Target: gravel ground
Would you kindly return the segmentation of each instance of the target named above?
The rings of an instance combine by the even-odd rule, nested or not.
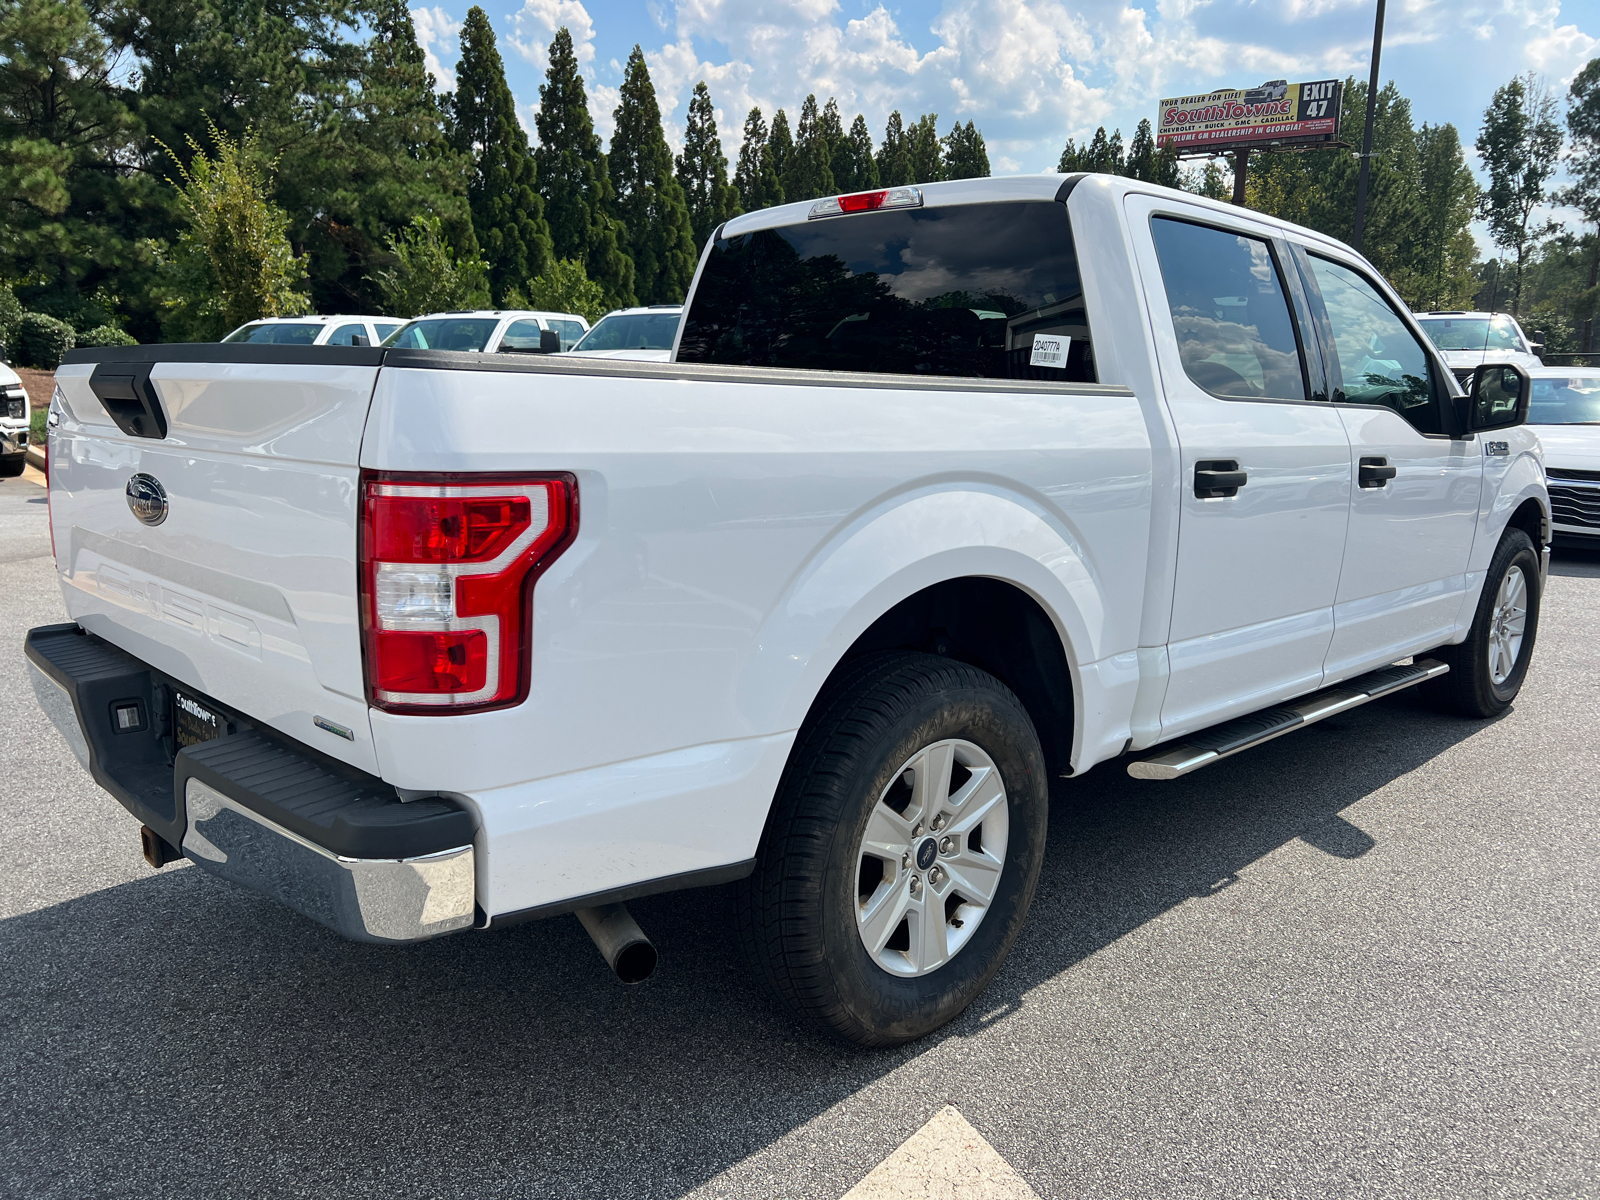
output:
[[[0,1193],[29,1197],[838,1197],[948,1102],[953,1103],[1042,1197],[1580,1197],[1600,1194],[1600,832],[1600,555],[1557,554],[1533,669],[1515,710],[1489,725],[1437,716],[1405,695],[1376,703],[1174,783],[1135,783],[1112,765],[1059,788],[1040,895],[1018,948],[988,993],[948,1030],[909,1048],[868,1054],[823,1044],[787,1022],[745,979],[729,934],[724,891],[677,894],[631,906],[663,952],[659,975],[635,990],[616,985],[571,917],[398,949],[359,946],[180,864],[154,873],[140,860],[134,821],[92,784],[36,709],[19,652],[0,657],[5,846],[0,852]],[[0,483],[0,581],[7,644],[17,648],[27,627],[63,619],[37,487],[20,480]]]

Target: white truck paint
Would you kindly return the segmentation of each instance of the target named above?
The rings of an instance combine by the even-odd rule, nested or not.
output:
[[[1098,383],[827,374],[686,363],[650,363],[473,357],[335,362],[158,361],[149,376],[169,419],[165,440],[125,436],[93,393],[91,361],[64,366],[50,452],[53,529],[63,592],[72,621],[222,704],[414,796],[445,795],[474,814],[477,902],[487,920],[751,860],[797,732],[824,683],[874,622],[926,589],[955,579],[1001,580],[1041,608],[1060,643],[1070,677],[1070,755],[1057,766],[1072,773],[1466,637],[1494,548],[1513,519],[1549,528],[1538,441],[1526,427],[1455,437],[1420,432],[1396,411],[1348,403],[1218,398],[1187,376],[1151,220],[1176,218],[1345,265],[1369,278],[1399,315],[1405,307],[1349,248],[1315,233],[1188,195],[1097,174],[1066,190],[1057,176],[955,182],[922,189],[926,208],[1064,200],[1075,240]],[[362,472],[566,472],[577,479],[578,536],[533,587],[528,698],[515,706],[463,716],[385,713],[366,702],[356,563]],[[172,515],[155,529],[131,518],[123,488],[135,471],[164,481]],[[1250,480],[1235,498],[1196,497],[1197,463],[1238,459]],[[804,203],[736,218],[722,237],[806,223]],[[1358,459],[1383,456],[1399,471],[1391,487],[1358,487]],[[1447,367],[1426,347],[1446,407],[1461,394]]]

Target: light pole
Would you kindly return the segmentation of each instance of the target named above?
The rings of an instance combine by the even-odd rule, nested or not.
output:
[[[1372,151],[1376,105],[1378,89],[1382,38],[1385,14],[1385,0],[1377,0],[1370,78],[1366,102],[1365,124],[1358,178],[1352,244],[1358,252],[1362,251]]]

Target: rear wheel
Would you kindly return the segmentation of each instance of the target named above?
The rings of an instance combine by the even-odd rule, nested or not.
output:
[[[1449,664],[1451,671],[1429,685],[1432,697],[1442,708],[1472,717],[1486,718],[1498,716],[1510,707],[1522,687],[1535,642],[1541,596],[1540,558],[1526,532],[1512,528],[1505,533],[1494,555],[1469,635],[1461,645],[1442,648],[1432,656]]]
[[[969,665],[929,655],[895,653],[854,663],[828,690],[799,736],[752,873],[739,887],[740,934],[751,966],[783,1003],[805,1021],[863,1046],[894,1044],[920,1037],[953,1019],[986,987],[1016,940],[1038,882],[1047,820],[1047,785],[1042,751],[1030,719],[1017,698],[995,678]]]
[[[14,456],[0,457],[0,477],[14,477],[22,475],[26,466],[26,454],[19,454]]]

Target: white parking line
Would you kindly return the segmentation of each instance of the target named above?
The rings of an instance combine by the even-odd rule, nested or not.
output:
[[[955,1108],[947,1105],[873,1170],[845,1194],[844,1200],[1040,1200],[1035,1192]]]

